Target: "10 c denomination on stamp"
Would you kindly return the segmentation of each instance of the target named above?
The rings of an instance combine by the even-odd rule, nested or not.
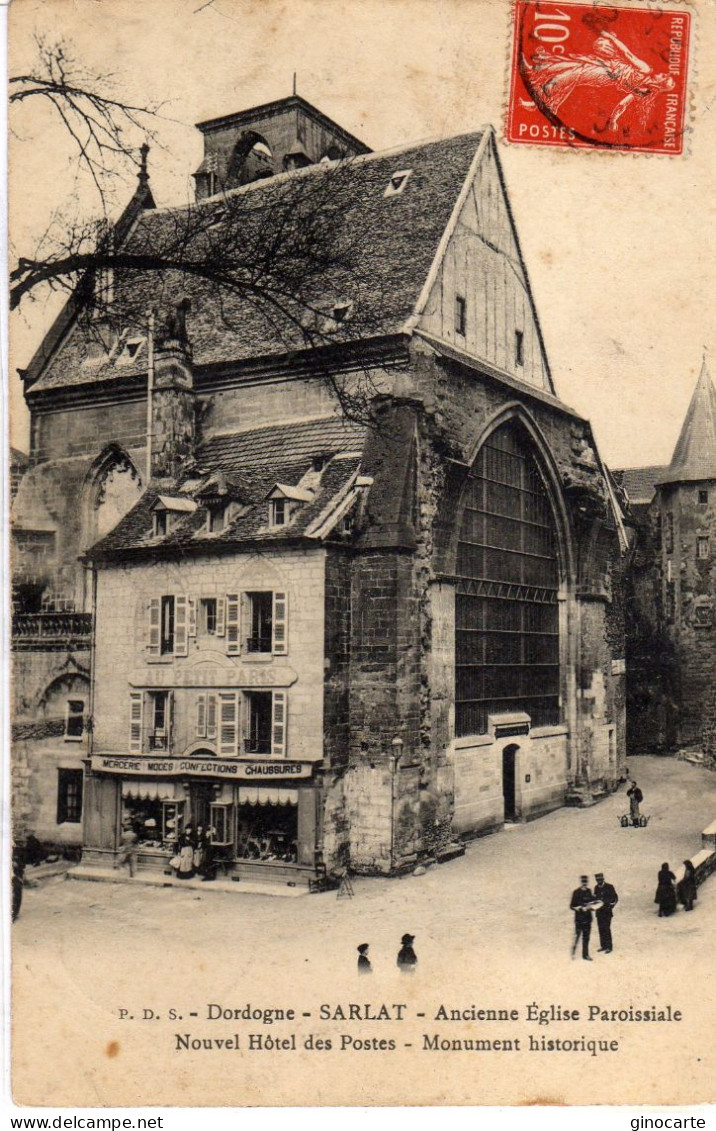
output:
[[[516,0],[513,10],[513,36],[510,86],[505,139],[527,144],[672,154],[683,153],[687,102],[687,82],[692,14],[685,8],[667,9],[651,4],[631,7]]]

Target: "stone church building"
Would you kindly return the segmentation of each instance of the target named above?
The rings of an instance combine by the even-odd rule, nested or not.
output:
[[[17,541],[16,684],[18,728],[46,717],[55,732],[19,735],[17,809],[42,837],[84,844],[83,867],[103,869],[115,860],[122,823],[131,822],[140,839],[140,867],[165,872],[177,834],[188,824],[209,826],[226,871],[239,878],[260,873],[285,882],[307,882],[325,870],[398,871],[425,857],[451,855],[458,840],[570,804],[589,804],[616,788],[625,757],[625,672],[622,556],[628,544],[620,508],[587,421],[560,400],[553,381],[492,129],[376,153],[297,96],[200,125],[206,150],[196,178],[197,212],[220,240],[226,201],[242,193],[268,240],[278,193],[290,191],[296,206],[329,190],[338,256],[319,279],[312,312],[326,332],[307,342],[245,298],[232,296],[229,321],[217,290],[178,279],[175,300],[144,333],[125,332],[103,348],[78,315],[81,295],[59,317],[23,378],[32,418],[30,462],[13,509]],[[116,237],[130,247],[152,246],[177,214],[154,206],[145,167]],[[55,649],[48,617],[85,617]],[[361,392],[362,411],[345,413],[335,391]]]

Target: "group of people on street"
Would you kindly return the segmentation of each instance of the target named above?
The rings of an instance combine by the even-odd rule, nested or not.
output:
[[[695,871],[693,864],[690,860],[684,860],[684,875],[677,884],[675,875],[670,869],[668,862],[663,863],[657,877],[657,887],[654,902],[659,906],[658,917],[667,917],[675,913],[679,902],[683,905],[685,911],[692,911],[694,903],[697,898],[697,887]]]
[[[212,832],[210,828],[199,825],[195,829],[193,825],[187,824],[177,839],[170,865],[178,879],[186,880],[198,875],[204,881],[211,881],[216,879],[217,864],[212,839]]]
[[[574,890],[570,905],[575,914],[575,934],[572,950],[572,957],[576,952],[580,939],[582,944],[582,959],[592,961],[589,950],[593,911],[596,915],[600,941],[599,951],[608,954],[613,952],[613,942],[611,924],[614,908],[618,901],[618,895],[614,886],[606,881],[603,873],[596,873],[594,892],[589,888],[589,878],[586,874],[580,877],[580,887]]]
[[[401,946],[397,958],[397,965],[402,973],[413,973],[418,960],[412,944],[415,940],[415,936],[407,933],[401,937]],[[357,948],[358,953],[357,968],[358,974],[372,974],[372,965],[368,955],[369,943],[361,943]]]
[[[597,952],[608,954],[613,952],[612,920],[615,907],[618,901],[618,895],[614,886],[606,881],[603,873],[596,873],[594,891],[589,887],[589,878],[586,874],[580,877],[580,886],[573,891],[570,906],[575,916],[575,932],[572,950],[573,958],[581,940],[582,958],[590,962],[589,946],[593,914],[596,918],[600,944]],[[667,862],[663,864],[658,874],[655,901],[659,906],[658,917],[671,916],[677,909],[677,902],[681,903],[686,911],[691,911],[697,898],[697,884],[694,866],[690,860],[684,860],[684,876],[678,883]]]

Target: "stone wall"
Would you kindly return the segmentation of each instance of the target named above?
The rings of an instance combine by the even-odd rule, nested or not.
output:
[[[629,752],[656,752],[700,742],[707,722],[710,693],[716,681],[716,583],[714,560],[716,553],[716,483],[710,481],[663,487],[639,522],[637,546],[629,578],[630,593],[628,631],[629,665]],[[698,558],[698,538],[708,538],[708,555]],[[708,504],[698,503],[700,489],[708,491]],[[667,528],[673,521],[673,542],[670,549]],[[673,596],[673,614],[668,603],[669,591]]]

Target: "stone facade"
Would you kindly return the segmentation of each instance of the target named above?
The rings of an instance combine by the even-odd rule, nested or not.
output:
[[[94,616],[95,641],[85,805],[85,851],[96,865],[115,859],[122,818],[146,801],[152,830],[172,806],[189,815],[250,804],[242,774],[273,774],[281,799],[255,794],[256,804],[296,805],[297,866],[314,876],[342,869],[389,873],[451,852],[456,838],[539,816],[565,803],[588,805],[614,788],[624,769],[625,699],[622,553],[626,544],[621,515],[588,425],[556,393],[491,131],[411,150],[423,210],[409,201],[411,168],[395,183],[396,157],[355,158],[355,207],[369,199],[371,231],[381,216],[388,248],[382,260],[403,265],[387,280],[397,293],[421,255],[426,259],[409,293],[383,296],[391,319],[376,338],[338,344],[330,362],[349,391],[369,375],[371,427],[336,428],[336,400],[320,357],[272,354],[251,322],[256,358],[246,354],[248,336],[222,337],[198,297],[186,319],[170,315],[174,334],[157,332],[149,436],[145,435],[151,355],[143,338],[125,366],[120,341],[104,359],[73,329],[25,383],[33,415],[31,467],[19,496],[18,521],[47,525],[55,538],[54,582]],[[227,610],[258,592],[280,593],[287,606],[288,647],[259,655],[227,647]],[[208,158],[196,178],[200,200],[213,167],[228,166],[242,129],[260,140],[276,125],[272,151],[286,144],[294,106],[204,124]],[[512,463],[514,478],[489,480],[508,509],[472,509],[486,516],[479,536],[470,534],[469,506],[479,463],[490,446]],[[281,742],[261,750],[259,769],[245,729],[253,694],[286,696]],[[483,662],[458,660],[464,596],[475,596],[500,623],[479,625]],[[207,696],[233,703],[223,739],[206,722]],[[166,868],[175,809],[147,856],[146,867]],[[314,118],[301,143],[309,160],[319,160],[326,124]],[[225,527],[212,531],[208,488],[231,502]],[[459,562],[466,545],[483,554],[481,570],[467,574]],[[485,717],[470,728],[457,714],[476,702]],[[171,530],[151,523],[157,506],[173,514]],[[273,491],[281,498],[281,530],[271,524]],[[202,633],[200,615],[212,601],[212,628]],[[32,759],[20,750],[21,779]],[[214,793],[197,791],[200,774]],[[441,213],[441,230],[424,230]],[[54,782],[40,805],[47,813]]]
[[[636,538],[629,575],[628,637],[630,682],[630,751],[638,752],[699,745],[710,724],[709,706],[716,677],[716,576],[714,562],[716,551],[716,394],[704,364],[669,468],[639,469],[640,478],[649,480],[634,508]],[[617,474],[636,499],[639,488],[636,472],[624,471]]]

